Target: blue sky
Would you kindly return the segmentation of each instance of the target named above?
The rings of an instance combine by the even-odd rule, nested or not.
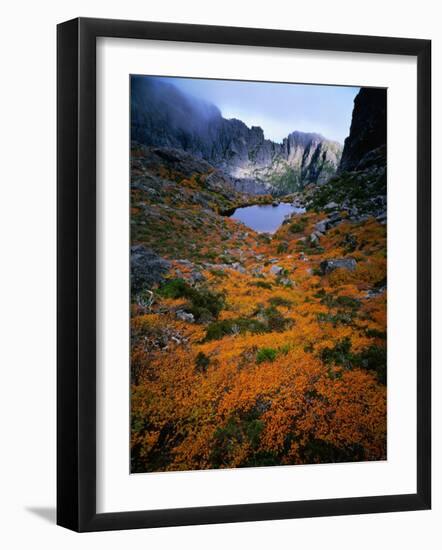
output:
[[[343,143],[349,132],[354,98],[360,89],[356,87],[272,83],[182,78],[164,78],[189,94],[203,99],[216,105],[221,111],[224,118],[238,118],[249,126],[261,126],[266,138],[279,142],[291,132],[295,130],[321,133],[324,137]]]

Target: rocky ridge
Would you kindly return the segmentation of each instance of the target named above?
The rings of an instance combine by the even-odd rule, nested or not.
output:
[[[270,193],[280,195],[295,191],[310,183],[323,184],[336,172],[341,159],[342,147],[338,142],[328,140],[319,134],[294,131],[279,144],[265,138],[263,130],[258,126],[247,127],[240,119],[224,119],[216,106],[188,96],[171,84],[161,80],[134,76],[131,82],[131,139],[145,145],[181,149],[209,162],[229,175],[238,190],[245,193],[258,194]]]

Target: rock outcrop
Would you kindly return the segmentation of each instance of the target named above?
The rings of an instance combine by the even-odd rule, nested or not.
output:
[[[349,137],[346,138],[339,167],[339,172],[361,170],[373,164],[381,154],[385,157],[385,153],[387,140],[387,90],[378,88],[361,88],[354,101],[354,107]]]
[[[320,263],[320,270],[323,275],[327,275],[336,269],[343,269],[351,271],[355,269],[357,264],[355,258],[339,258],[337,259],[333,259],[325,260]]]
[[[131,139],[144,145],[180,149],[207,161],[231,176],[239,191],[254,194],[272,193],[285,194],[300,189],[309,183],[322,184],[335,174],[341,158],[342,146],[315,133],[292,132],[279,144],[265,138],[263,130],[258,126],[249,127],[240,120],[223,118],[220,111],[216,106],[186,95],[173,85],[162,80],[149,77],[133,76],[131,82]]]
[[[132,293],[135,294],[141,291],[150,289],[154,285],[156,285],[163,281],[165,276],[169,270],[171,266],[170,262],[162,258],[151,249],[143,245],[139,244],[131,247],[130,253],[131,269],[131,285]]]

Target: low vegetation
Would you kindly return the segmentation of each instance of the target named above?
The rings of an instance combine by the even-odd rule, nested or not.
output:
[[[344,219],[321,236],[316,244],[309,242],[316,225],[328,215],[323,209],[327,202],[341,200],[341,195],[332,196],[328,184],[321,186],[321,195],[315,197],[314,209],[293,217],[273,235],[260,235],[220,213],[220,208],[242,203],[244,197],[211,192],[204,186],[209,174],[200,173],[196,179],[175,171],[162,172],[161,167],[136,157],[132,189],[132,243],[148,246],[171,264],[161,283],[152,288],[153,300],[132,295],[131,314],[131,451],[131,472],[203,469],[386,459],[386,227],[370,215],[363,222]],[[327,259],[352,257],[356,263],[354,269],[337,268],[324,275],[319,265]],[[343,189],[350,186],[353,175],[340,179]],[[355,190],[355,201],[364,202]]]

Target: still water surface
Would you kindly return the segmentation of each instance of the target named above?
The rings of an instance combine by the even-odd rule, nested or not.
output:
[[[296,207],[288,203],[281,203],[277,206],[269,205],[255,205],[238,208],[230,217],[239,221],[240,221],[255,231],[260,233],[264,232],[271,233],[275,232],[283,222],[286,216],[295,213],[304,213],[305,209],[300,207]]]

